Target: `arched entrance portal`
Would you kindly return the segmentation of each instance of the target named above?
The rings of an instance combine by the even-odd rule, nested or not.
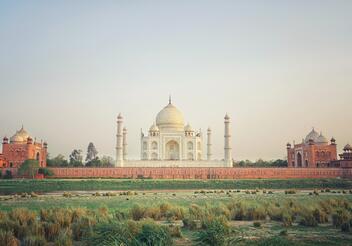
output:
[[[297,156],[297,167],[302,167],[302,157],[301,153],[298,153]]]
[[[165,159],[170,160],[179,160],[180,156],[179,149],[179,145],[176,141],[172,140],[166,144],[166,152]]]

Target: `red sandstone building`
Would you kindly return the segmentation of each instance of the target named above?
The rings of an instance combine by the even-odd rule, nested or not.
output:
[[[293,144],[293,148],[289,142],[287,145],[287,149],[288,167],[293,167],[297,168],[306,167],[312,168],[319,167],[329,167],[330,163],[337,160],[337,155],[336,140],[331,137],[330,144],[327,138],[320,133],[316,132],[314,127],[311,132],[304,138],[300,144]]]
[[[10,143],[8,138],[6,137],[3,138],[2,147],[2,153],[0,153],[0,167],[8,168],[9,167],[17,168],[26,160],[31,159],[35,159],[39,161],[40,167],[46,167],[47,151],[47,143],[45,142],[43,143],[34,141],[33,139],[23,127],[18,131],[10,139]]]

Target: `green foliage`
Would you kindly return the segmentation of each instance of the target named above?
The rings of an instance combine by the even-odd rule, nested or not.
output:
[[[49,177],[54,175],[54,174],[50,169],[46,168],[39,168],[38,172],[39,174],[43,174],[45,177]]]
[[[136,238],[138,241],[138,245],[153,246],[169,246],[173,245],[172,237],[168,228],[164,226],[159,225],[154,222],[150,221],[145,221],[142,225],[141,231],[137,234]]]
[[[47,244],[47,243],[44,237],[42,236],[30,236],[25,238],[24,239],[22,245],[25,246],[46,246]]]
[[[20,246],[20,242],[14,235],[12,231],[4,230],[5,229],[0,229],[0,243],[7,246]]]
[[[11,170],[6,170],[5,172],[5,176],[4,174],[3,179],[12,179],[13,178]]]
[[[133,245],[137,245],[134,236],[129,229],[126,223],[118,222],[113,222],[111,223],[107,223],[97,224],[94,228],[94,234],[91,236],[86,238],[85,240],[88,245],[97,246],[104,246],[127,245],[125,246]]]
[[[52,159],[48,158],[47,161],[47,166],[50,167],[68,167],[69,165],[68,161],[67,161],[63,155],[59,154],[59,155]]]
[[[301,215],[302,218],[301,219],[299,223],[301,224],[299,225],[314,227],[318,225],[318,223],[312,211],[304,211]]]
[[[196,241],[198,245],[216,245],[220,246],[225,245],[226,239],[229,234],[229,228],[227,224],[227,223],[220,219],[213,219],[205,223],[205,230],[200,231],[198,234]]]
[[[102,167],[102,164],[99,158],[97,157],[93,158],[95,159],[89,160],[87,161],[85,165],[87,167]]]
[[[28,193],[32,191],[37,192],[68,191],[79,190],[83,191],[87,190],[114,190],[118,187],[119,190],[154,190],[161,189],[166,190],[171,189],[175,190],[194,189],[254,189],[258,187],[260,189],[288,189],[286,188],[295,189],[314,188],[329,187],[331,188],[352,189],[352,180],[336,179],[307,179],[273,180],[268,179],[244,180],[158,180],[146,179],[142,180],[120,179],[91,179],[87,180],[51,179],[49,180],[5,180],[0,180],[0,194],[24,192]]]
[[[82,150],[80,150],[74,149],[71,153],[69,157],[69,165],[75,167],[82,167],[83,165],[83,163]]]
[[[26,160],[20,167],[18,170],[18,174],[22,176],[28,176],[34,178],[34,177],[37,173],[39,168],[39,161],[37,160]]]
[[[234,166],[245,167],[287,167],[288,165],[287,160],[283,160],[279,159],[275,160],[265,161],[261,159],[256,160],[258,161],[253,162],[249,160],[244,160],[237,162],[234,163]]]
[[[262,239],[255,244],[255,245],[260,246],[292,246],[296,245],[296,244],[284,237],[278,236],[269,238],[265,239]]]

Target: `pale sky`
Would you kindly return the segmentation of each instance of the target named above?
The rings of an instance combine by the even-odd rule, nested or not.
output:
[[[299,141],[314,127],[329,138],[335,136],[340,152],[345,143],[352,143],[352,1],[322,0],[223,1],[219,0],[132,1],[0,1],[0,88],[1,94],[0,119],[0,136],[11,136],[23,124],[31,135],[48,142],[51,157],[61,153],[67,156],[75,147],[85,151],[89,142],[93,142],[101,155],[115,156],[116,117],[119,112],[123,114],[128,131],[129,157],[135,159],[140,157],[140,129],[148,130],[156,115],[168,103],[168,95],[172,94],[173,102],[184,114],[185,120],[197,129],[211,127],[213,131],[213,152],[215,158],[223,158],[223,118],[226,112],[232,117],[233,155],[236,160],[261,158],[266,159],[284,158],[286,154],[286,142],[294,140]]]

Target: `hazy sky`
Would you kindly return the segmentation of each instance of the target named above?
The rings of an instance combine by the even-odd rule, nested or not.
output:
[[[286,156],[286,143],[293,140],[300,141],[314,126],[328,137],[335,136],[340,150],[347,142],[352,143],[352,1],[325,0],[259,1],[181,1],[11,1],[0,1],[0,79],[1,105],[0,136],[10,136],[23,124],[32,136],[48,141],[50,155],[67,154],[74,148],[86,149],[89,142],[94,142],[100,154],[115,156],[116,115],[121,112],[125,118],[125,124],[128,129],[129,158],[138,158],[140,154],[140,128],[147,130],[153,122],[157,113],[167,104],[169,93],[173,98],[173,102],[184,114],[185,120],[195,128],[205,129],[209,126],[213,129],[214,157],[223,158],[223,118],[226,112],[232,117],[233,155],[235,159],[282,158]]]

